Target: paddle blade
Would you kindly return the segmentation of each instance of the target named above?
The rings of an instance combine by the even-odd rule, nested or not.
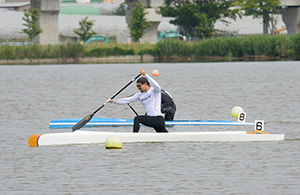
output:
[[[94,114],[93,112],[92,114],[88,115],[85,117],[75,125],[72,127],[73,132],[80,129],[85,125],[93,118]]]

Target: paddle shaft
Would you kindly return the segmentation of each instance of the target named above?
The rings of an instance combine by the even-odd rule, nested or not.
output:
[[[109,99],[113,99],[118,95],[126,88],[140,76],[140,74],[138,75],[126,85],[114,95]],[[95,114],[106,105],[107,101],[103,104],[103,105],[93,112],[93,114]]]
[[[85,117],[71,128],[73,129],[71,130],[75,131],[80,129],[81,128],[91,120],[95,114],[105,106],[108,101],[108,99],[106,102],[91,114]],[[113,99],[118,95],[133,82],[141,75],[139,73],[138,75],[120,90],[114,95],[109,99]]]
[[[132,106],[128,103],[128,105],[131,109],[136,115],[137,117],[138,115],[138,114]]]

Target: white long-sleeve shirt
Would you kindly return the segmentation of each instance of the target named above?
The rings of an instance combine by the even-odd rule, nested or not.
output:
[[[151,88],[146,92],[139,92],[130,97],[119,99],[114,100],[114,103],[117,104],[125,104],[137,101],[139,100],[143,105],[145,108],[146,112],[148,116],[163,116],[163,114],[161,112],[161,88],[159,84],[152,78],[147,74],[145,76],[148,80],[150,82]]]

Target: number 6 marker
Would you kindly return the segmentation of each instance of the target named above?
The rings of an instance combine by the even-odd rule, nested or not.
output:
[[[263,133],[264,131],[264,121],[262,120],[255,120],[254,132],[256,132]]]

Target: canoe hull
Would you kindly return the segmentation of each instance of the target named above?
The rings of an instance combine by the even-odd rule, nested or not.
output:
[[[284,140],[284,134],[259,133],[255,133],[243,131],[237,131],[215,132],[184,132],[162,133],[131,133],[109,132],[101,132],[83,131],[79,130],[74,132],[61,133],[57,133],[37,135],[32,135],[29,139],[29,147],[57,145],[80,144],[93,144],[104,143],[108,137],[113,135],[119,137],[123,143],[153,142],[216,142],[225,142],[232,141],[230,142],[259,141],[279,141]]]

